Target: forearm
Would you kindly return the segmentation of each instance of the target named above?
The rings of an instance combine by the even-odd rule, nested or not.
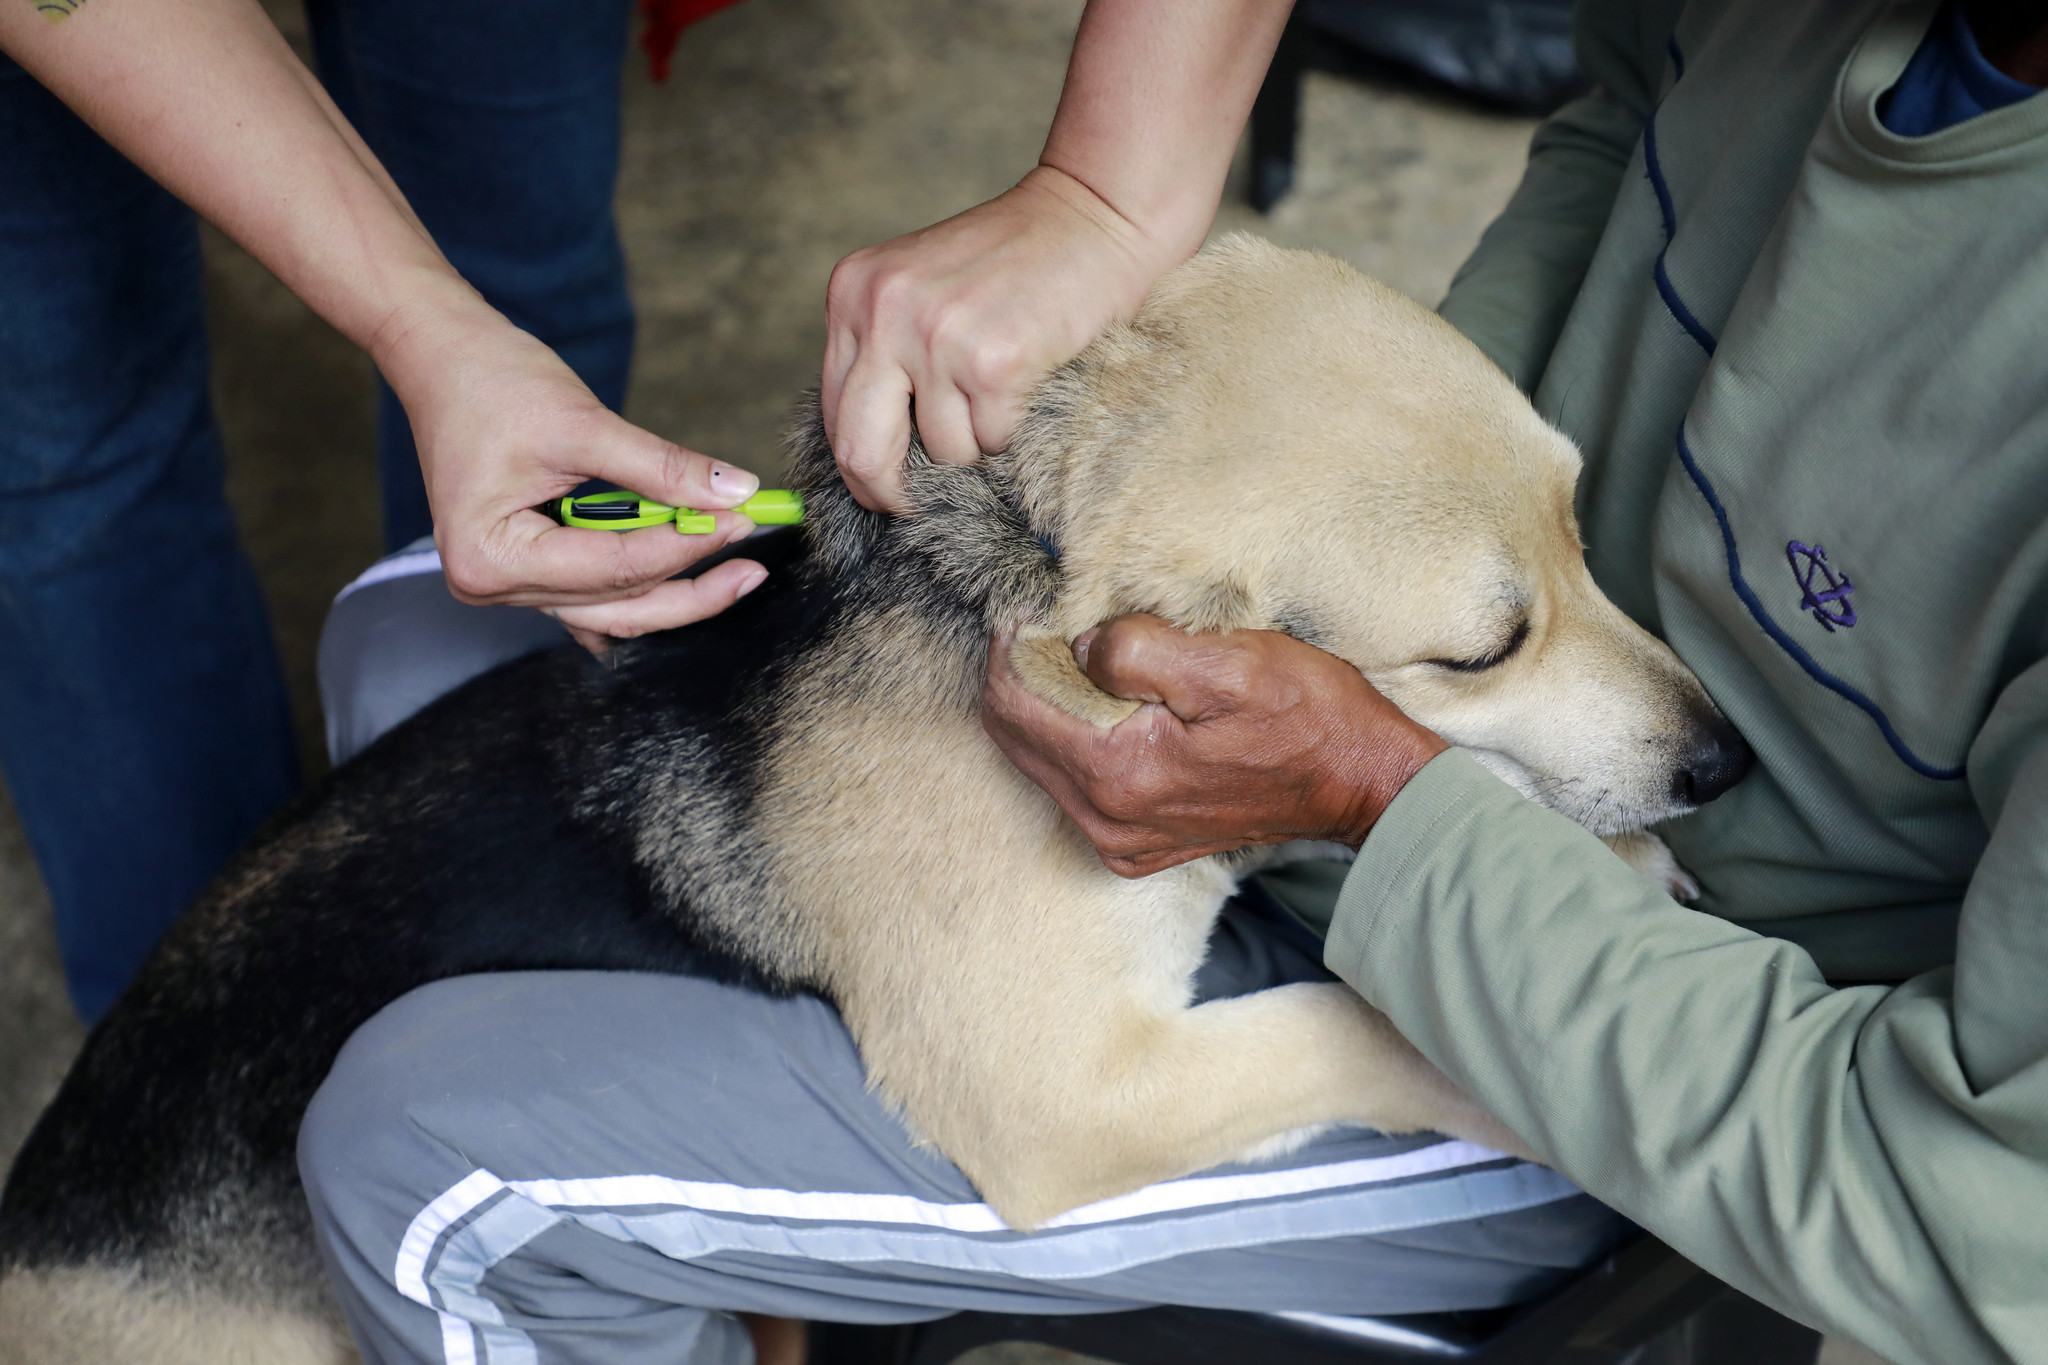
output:
[[[37,13],[34,0],[0,0],[0,46],[144,171],[238,241],[335,327],[369,352],[402,400],[415,438],[449,586],[460,599],[550,608],[585,644],[688,624],[722,609],[766,576],[758,564],[735,558],[687,581],[674,575],[750,529],[745,518],[720,510],[716,535],[681,537],[654,528],[622,534],[557,526],[534,508],[594,477],[672,504],[729,510],[755,490],[754,477],[657,438],[609,412],[558,355],[496,311],[451,268],[384,169],[253,0],[89,0],[54,24]]]
[[[1975,1095],[1955,1062],[1947,979],[1936,975],[1899,988],[1830,989],[1801,949],[1676,905],[1573,824],[1522,799],[1463,755],[1447,755],[1417,777],[1376,826],[1344,888],[1326,958],[1433,1060],[1558,1169],[1734,1285],[1809,1322],[1851,1335],[1900,1363],[2029,1360],[2002,1308],[2048,1273],[2032,1216],[2013,1212],[2048,1199],[2048,1163],[2012,1139],[2019,1111],[2039,1125],[2038,1092]]]
[[[91,0],[61,22],[49,22],[26,0],[0,0],[0,46],[142,169],[247,249],[327,320],[385,364],[421,328],[496,316],[448,265],[385,171],[253,0]]]
[[[1146,246],[1169,263],[1198,249],[1214,215],[1232,156],[1292,4],[1281,0],[1091,0],[1081,21],[1064,90],[1040,163],[1075,179],[1142,235]]]

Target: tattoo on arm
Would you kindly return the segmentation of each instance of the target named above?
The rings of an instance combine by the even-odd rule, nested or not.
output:
[[[37,10],[52,22],[62,21],[82,6],[86,0],[30,0]]]

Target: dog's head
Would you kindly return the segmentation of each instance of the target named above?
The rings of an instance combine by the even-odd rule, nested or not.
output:
[[[1234,236],[1163,280],[1133,325],[1115,330],[1053,378],[1026,423],[1009,468],[1032,522],[1059,544],[1061,587],[1050,624],[1068,639],[1102,618],[1150,610],[1190,630],[1282,629],[1350,662],[1408,713],[1475,755],[1527,794],[1603,834],[1638,828],[1711,800],[1747,770],[1747,748],[1672,652],[1606,600],[1585,569],[1573,506],[1579,455],[1476,348],[1431,313],[1333,259]]]

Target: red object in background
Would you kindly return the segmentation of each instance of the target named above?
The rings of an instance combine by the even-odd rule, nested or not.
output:
[[[647,21],[642,43],[648,55],[653,80],[664,81],[669,74],[672,54],[682,32],[692,24],[737,2],[737,0],[641,0],[641,7]]]

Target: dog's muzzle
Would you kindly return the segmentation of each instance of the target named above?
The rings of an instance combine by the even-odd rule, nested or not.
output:
[[[1672,795],[1674,800],[1695,807],[1714,800],[1738,783],[1753,766],[1754,754],[1746,742],[1726,718],[1716,713],[1702,721],[1691,743],[1683,755],[1673,778]]]

